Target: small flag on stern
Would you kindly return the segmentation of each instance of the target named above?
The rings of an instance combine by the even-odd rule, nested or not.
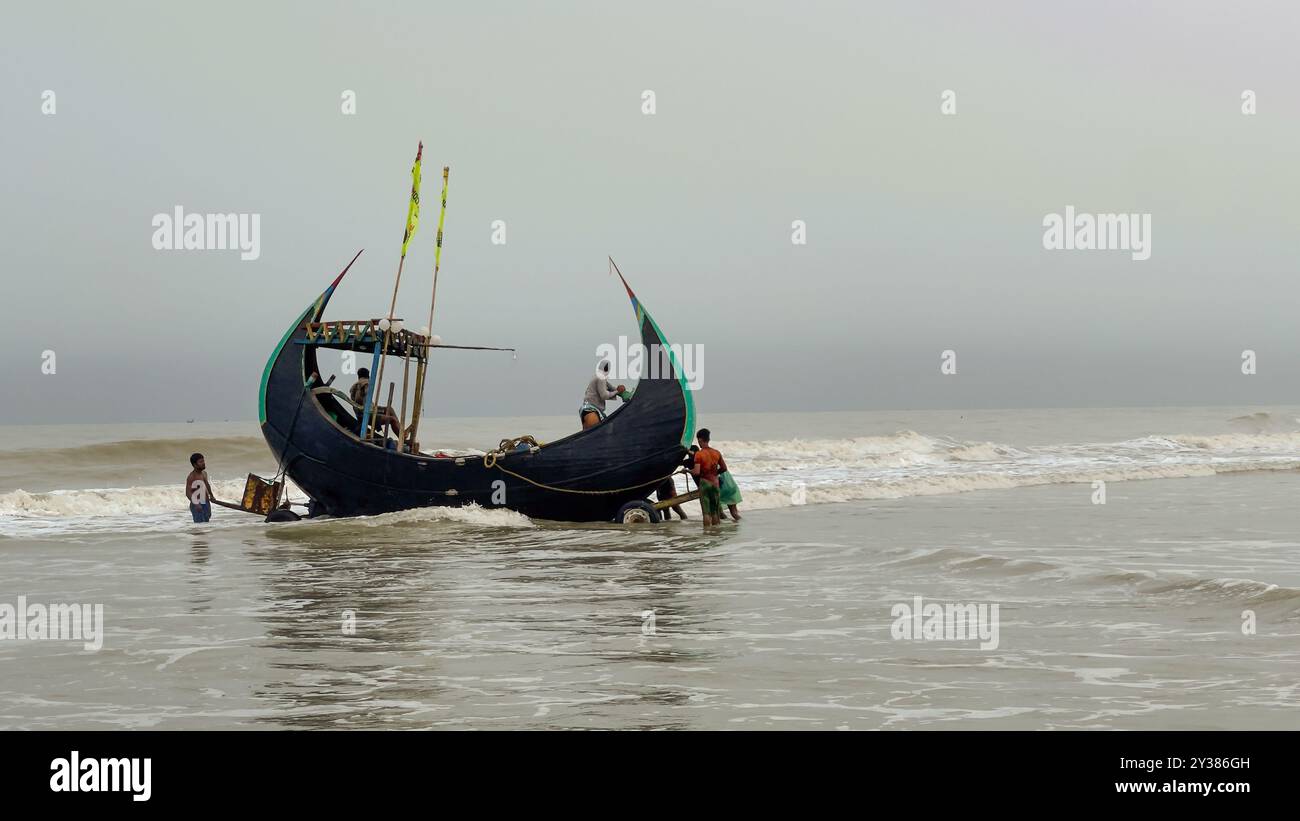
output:
[[[412,177],[413,181],[407,222],[402,245],[402,257],[406,255],[408,243],[415,233],[419,219],[419,193],[421,178],[422,141],[420,141],[412,171]]]

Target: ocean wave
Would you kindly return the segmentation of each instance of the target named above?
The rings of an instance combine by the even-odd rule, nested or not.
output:
[[[1281,433],[1223,434],[1198,436],[1188,435],[1169,436],[1170,440],[1181,446],[1211,451],[1266,451],[1283,449],[1296,450],[1300,449],[1300,432]]]
[[[1272,430],[1294,431],[1300,423],[1300,418],[1285,414],[1262,411],[1250,414],[1234,417],[1228,420],[1229,424],[1256,433],[1262,433]]]
[[[913,431],[905,430],[892,435],[855,437],[844,439],[812,439],[715,441],[713,445],[727,454],[737,458],[755,461],[814,461],[873,462],[882,459],[898,460],[913,457],[939,456],[944,448],[942,441]]]
[[[188,503],[183,494],[183,483],[178,481],[175,485],[140,487],[69,490],[30,493],[21,489],[0,495],[0,516],[39,517],[112,517],[155,514],[170,511],[188,512]],[[221,499],[235,499],[242,495],[245,482],[237,480],[212,481],[213,492]]]
[[[1024,576],[1106,590],[1113,596],[1119,589],[1141,597],[1150,597],[1185,606],[1224,605],[1266,609],[1272,616],[1288,617],[1300,611],[1300,589],[1244,578],[1201,576],[1155,570],[1098,570],[1095,565],[1056,562],[1033,558],[1015,558],[992,554],[971,548],[950,546],[946,547],[914,549],[881,562],[881,568],[911,567],[930,568],[958,574],[986,573],[1001,577]]]
[[[198,451],[205,455],[210,472],[230,473],[231,466],[274,471],[274,460],[261,437],[236,436],[232,437],[201,437],[181,439],[135,439],[51,448],[23,447],[0,452],[0,491],[18,489],[48,491],[63,488],[84,488],[88,486],[141,486],[165,481],[168,477],[176,476],[178,486],[190,469],[189,456]]]
[[[49,491],[37,493],[18,490],[0,495],[0,535],[14,536],[39,532],[101,532],[123,529],[165,530],[189,527],[192,523],[181,485]],[[462,507],[426,507],[367,517],[311,520],[332,527],[399,527],[442,521],[489,527],[534,527],[529,517],[507,509],[485,508],[470,504]],[[237,500],[245,489],[243,480],[212,481],[213,492],[222,500]],[[261,520],[246,514],[214,508],[214,523],[250,524]],[[288,490],[289,499],[304,500],[307,495],[291,483]]]
[[[1091,579],[1096,582],[1131,586],[1139,596],[1168,600],[1188,606],[1214,604],[1266,609],[1271,614],[1285,616],[1300,612],[1300,589],[1243,578],[1219,577],[1172,577],[1162,574],[1149,572],[1140,574],[1099,574]]]
[[[54,448],[42,447],[25,448],[9,451],[5,455],[6,459],[30,457],[46,462],[65,462],[82,465],[99,462],[117,463],[124,461],[137,462],[158,459],[173,460],[180,453],[186,461],[190,453],[217,451],[224,452],[254,450],[265,453],[265,440],[259,436],[135,439]]]
[[[1007,489],[1040,485],[1204,477],[1227,473],[1300,469],[1300,433],[1157,434],[1111,443],[1083,443],[1020,447],[995,442],[963,441],[903,430],[893,434],[835,439],[802,439],[717,442],[740,485],[746,508],[757,509]],[[170,514],[184,519],[185,503],[180,484],[40,491],[16,490],[0,494],[0,520],[94,520]],[[52,453],[82,453],[94,448],[98,459],[113,459],[142,448],[150,455],[175,460],[178,448],[209,447],[246,448],[263,457],[265,445],[255,436],[202,440],[168,440],[108,443]],[[236,499],[243,490],[243,479],[213,481],[219,498]],[[412,515],[438,517],[449,508],[428,508]],[[291,488],[291,498],[304,498],[305,494]],[[399,518],[382,520],[390,525],[408,521]],[[481,514],[470,513],[467,524]]]
[[[776,486],[746,487],[742,477],[743,506],[752,509],[766,509],[804,505],[831,504],[865,500],[891,500],[919,496],[926,496],[1060,484],[1090,483],[1095,481],[1116,482],[1203,477],[1240,472],[1300,469],[1300,457],[1286,462],[1266,465],[1177,465],[1047,472],[1034,474],[1012,475],[997,473],[894,477],[854,482],[829,482],[822,484],[809,484],[796,480],[789,480]]]

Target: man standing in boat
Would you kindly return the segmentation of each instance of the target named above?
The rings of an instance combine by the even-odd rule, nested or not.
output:
[[[185,489],[185,495],[190,503],[190,511],[195,523],[204,523],[209,521],[211,517],[211,504],[215,499],[206,472],[206,466],[204,456],[200,453],[193,453],[190,458],[192,469],[186,480]]]
[[[588,385],[585,392],[583,402],[580,408],[580,418],[584,430],[593,427],[605,419],[605,401],[620,396],[626,393],[626,387],[620,384],[615,387],[608,380],[610,364],[607,360],[602,360],[599,364],[595,375]]]

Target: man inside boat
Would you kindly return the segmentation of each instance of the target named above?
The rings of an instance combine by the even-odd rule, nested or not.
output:
[[[362,417],[370,381],[370,373],[366,367],[358,368],[357,381],[350,390],[349,395],[352,402],[356,407],[358,419]],[[378,404],[377,400],[372,409],[372,415],[376,431],[382,431],[386,434],[390,430],[396,433],[400,422],[390,407]]]
[[[621,384],[614,386],[608,380],[610,365],[607,360],[602,360],[598,365],[596,374],[588,384],[580,410],[580,418],[584,430],[593,427],[606,418],[605,409],[606,400],[615,398],[626,392],[625,386]]]

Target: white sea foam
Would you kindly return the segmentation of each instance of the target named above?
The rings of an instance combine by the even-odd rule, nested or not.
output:
[[[1300,432],[1149,436],[1117,442],[1018,447],[993,442],[961,441],[904,430],[892,435],[828,439],[717,441],[741,487],[747,509],[879,499],[887,499],[1065,483],[1203,477],[1227,472],[1300,469]],[[179,485],[27,492],[19,489],[0,495],[0,536],[43,532],[176,529],[191,525]],[[528,519],[510,511],[474,507],[428,508],[357,520],[365,527],[432,521],[453,521],[471,525],[510,527],[528,526]],[[243,489],[242,479],[213,482],[219,498],[236,499]],[[251,524],[254,517],[214,516],[214,525]],[[291,498],[303,499],[306,495],[291,486]]]
[[[109,517],[153,514],[168,511],[187,510],[188,503],[183,496],[181,482],[174,485],[120,488],[96,488],[76,490],[57,490],[45,492],[28,492],[20,489],[0,495],[0,516],[53,517]],[[212,482],[214,493],[222,500],[238,498],[243,492],[244,482],[236,480]]]
[[[1282,433],[1238,434],[1224,434],[1204,436],[1181,435],[1169,437],[1173,442],[1183,446],[1212,451],[1277,451],[1300,450],[1300,432]]]
[[[166,486],[64,490],[35,493],[19,490],[0,495],[0,536],[12,536],[78,532],[103,533],[122,530],[154,532],[185,529],[194,525],[179,486]],[[441,521],[488,527],[533,527],[532,522],[526,516],[507,509],[490,509],[471,504],[463,507],[431,507],[343,520],[325,519],[335,526],[377,527]],[[214,508],[213,526],[223,526],[259,523],[259,518]],[[213,481],[213,491],[223,500],[237,499],[243,490],[243,480]],[[290,499],[304,499],[307,495],[291,483],[288,490]]]
[[[536,527],[529,518],[515,511],[503,508],[486,508],[473,503],[458,507],[424,507],[371,516],[342,519],[313,520],[311,524],[331,522],[333,526],[353,526],[367,528],[430,522],[451,522],[488,527]]]
[[[1300,469],[1300,433],[1147,436],[1119,442],[1066,444],[1020,448],[993,442],[966,442],[930,437],[906,429],[892,436],[831,440],[801,440],[749,442],[716,442],[742,488],[746,508],[784,507],[798,503],[819,504],[868,499],[886,499],[1065,483],[1108,482],[1199,477],[1231,472]]]

